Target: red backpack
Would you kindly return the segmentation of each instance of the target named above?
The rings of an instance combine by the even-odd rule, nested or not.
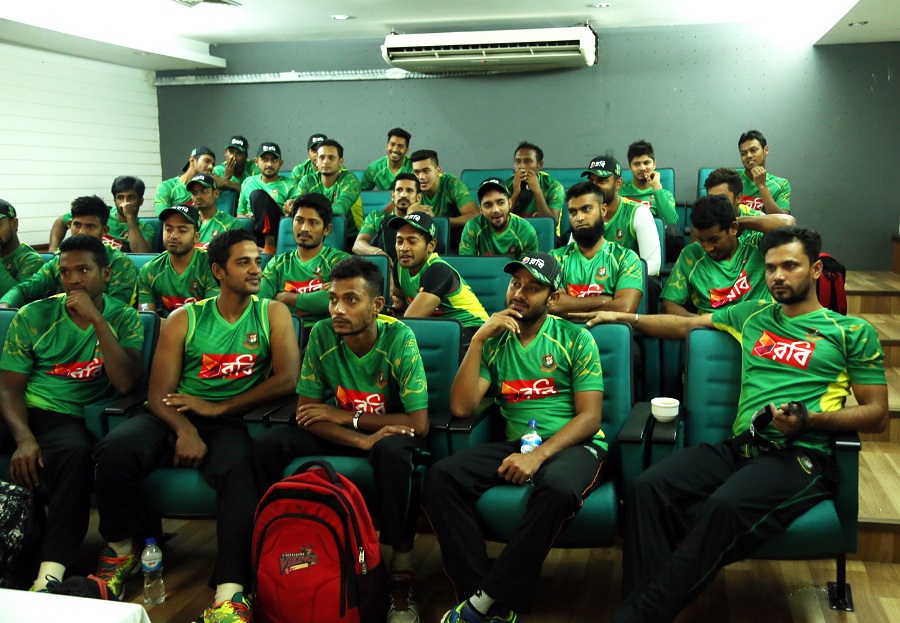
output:
[[[252,550],[255,582],[253,619],[257,623],[383,623],[387,614],[387,578],[375,530],[361,494],[353,483],[335,472],[329,462],[312,461],[302,465],[293,475],[273,485],[261,499],[256,511]]]
[[[823,265],[823,271],[816,283],[817,296],[821,305],[843,315],[847,315],[848,305],[845,288],[846,268],[834,257],[826,253],[819,253],[819,259]]]

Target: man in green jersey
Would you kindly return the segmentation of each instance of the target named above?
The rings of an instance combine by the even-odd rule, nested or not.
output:
[[[768,174],[765,166],[769,150],[765,137],[757,130],[750,130],[740,136],[738,144],[740,157],[744,168],[740,173],[743,184],[743,196],[741,202],[751,208],[762,211],[768,214],[783,214],[790,213],[791,188],[788,180]]]
[[[488,178],[480,184],[477,192],[481,214],[466,223],[460,240],[459,255],[507,255],[514,258],[538,252],[537,235],[533,226],[520,216],[511,213],[510,195],[504,182],[498,178]]]
[[[216,207],[216,200],[219,194],[216,181],[210,174],[198,174],[188,182],[187,187],[191,194],[193,206],[197,209],[200,215],[200,222],[199,239],[195,246],[204,249],[218,236],[227,231],[241,228],[240,222],[234,217]]]
[[[115,212],[111,214],[107,224],[109,229],[103,236],[103,243],[126,253],[148,253],[153,251],[152,246],[154,231],[150,224],[139,221],[138,214],[144,200],[145,185],[141,179],[131,176],[119,176],[113,181],[111,189],[115,205]],[[51,227],[48,250],[54,254],[70,226],[72,217],[70,212],[57,218]]]
[[[62,291],[62,284],[59,262],[59,254],[41,267],[39,271],[12,288],[0,298],[0,308],[19,307],[27,303]],[[102,199],[95,195],[75,198],[71,205],[71,214],[70,231],[72,235],[85,234],[101,240],[103,236],[108,230],[109,208]],[[107,256],[110,278],[107,284],[107,294],[129,306],[135,305],[136,297],[137,270],[132,260],[125,254],[105,244]]]
[[[643,295],[642,270],[640,259],[634,251],[604,239],[605,225],[603,219],[606,207],[601,190],[589,182],[581,182],[571,187],[565,194],[572,232],[573,242],[552,252],[562,269],[562,290],[551,306],[552,314],[567,318],[570,313],[603,309],[635,313]]]
[[[704,181],[704,188],[708,195],[716,194],[726,196],[733,205],[735,217],[742,216],[761,216],[765,212],[748,207],[741,202],[743,198],[743,183],[740,174],[733,169],[721,167],[713,170]],[[791,216],[792,222],[784,225],[794,224]]]
[[[405,217],[410,211],[422,211],[430,215],[431,208],[420,204],[422,195],[418,179],[413,173],[399,173],[394,179],[391,186],[391,203],[392,209],[388,211],[376,210],[367,215],[354,244],[352,250],[355,255],[384,255],[388,257],[392,265],[396,263],[395,232],[386,225],[392,216]]]
[[[191,204],[190,192],[185,185],[198,174],[211,174],[214,167],[216,159],[214,152],[208,147],[202,146],[192,150],[188,163],[184,167],[181,175],[161,182],[157,188],[154,200],[154,207],[157,217],[162,210],[177,204]]]
[[[373,162],[365,169],[361,185],[361,190],[371,190],[375,188],[382,191],[390,189],[397,174],[402,173],[412,173],[411,160],[406,156],[411,138],[411,134],[402,128],[393,128],[388,133],[388,141],[386,147],[386,156]]]
[[[469,191],[460,179],[448,173],[443,173],[439,164],[437,152],[431,150],[418,150],[410,155],[413,172],[419,180],[422,193],[421,205],[431,207],[431,216],[448,218],[450,229],[450,247],[456,249],[463,228],[468,221],[478,215],[478,209]]]
[[[480,445],[437,462],[428,472],[423,489],[423,505],[440,544],[445,569],[461,603],[443,617],[442,623],[516,622],[516,611],[528,612],[536,592],[542,564],[564,522],[572,518],[596,482],[608,449],[601,427],[603,386],[598,347],[588,331],[548,313],[559,293],[561,270],[553,256],[540,253],[507,263],[505,270],[512,275],[506,296],[507,309],[492,315],[474,336],[451,388],[450,409],[455,418],[471,416],[490,388],[506,423],[506,441]],[[473,506],[483,491],[499,485],[534,483],[523,520],[501,554],[492,562],[488,557]],[[543,442],[528,454],[520,453],[520,440],[530,420],[535,420]]]
[[[97,237],[76,234],[60,244],[59,266],[64,294],[31,303],[20,309],[10,324],[0,362],[0,412],[6,427],[0,429],[0,454],[13,450],[9,473],[12,482],[34,490],[42,483],[50,489],[49,511],[40,554],[40,570],[31,590],[46,590],[48,581],[63,580],[66,567],[70,565],[87,531],[94,469],[91,453],[96,441],[84,425],[83,406],[106,396],[110,387],[125,394],[138,386],[143,375],[141,360],[143,329],[136,310],[103,293],[110,276],[106,249]]]
[[[351,257],[334,266],[327,295],[330,318],[314,325],[305,354],[298,386],[297,427],[278,427],[256,439],[252,456],[261,492],[282,478],[283,470],[294,458],[312,455],[366,456],[374,471],[381,521],[380,541],[394,549],[391,564],[392,604],[387,623],[417,623],[421,620],[409,594],[414,579],[411,556],[421,492],[415,469],[427,452],[426,436],[429,428],[427,384],[414,333],[400,321],[379,314],[384,304],[382,274],[376,266],[363,258]],[[331,396],[336,406],[323,404]]]
[[[169,466],[198,469],[206,482],[217,491],[217,546],[219,554],[211,583],[217,589],[213,602],[200,619],[205,622],[249,621],[249,602],[244,593],[252,584],[251,551],[253,516],[258,498],[250,455],[252,441],[241,419],[247,411],[272,400],[292,396],[299,374],[299,351],[288,308],[281,303],[257,297],[261,279],[259,252],[251,233],[233,229],[216,238],[208,248],[209,263],[222,292],[217,296],[186,305],[174,311],[162,327],[150,377],[146,407],[117,427],[96,446],[96,492],[101,534],[109,544],[101,554],[98,573],[117,596],[123,595],[123,582],[139,568],[140,549],[134,548],[134,539],[142,533],[143,502],[140,482],[158,467]]]
[[[564,189],[562,185],[543,171],[543,150],[536,145],[526,142],[520,142],[514,153],[514,175],[505,182],[510,195],[510,203],[515,214],[527,218],[539,216],[552,217],[555,223],[559,222],[561,211],[564,207]]]
[[[219,294],[219,287],[212,273],[205,251],[194,247],[199,238],[200,214],[194,206],[178,205],[163,211],[159,217],[162,223],[164,252],[141,267],[138,278],[139,310],[157,312],[164,320],[173,311],[187,304]]]
[[[316,133],[309,137],[307,146],[308,154],[308,158],[293,169],[291,175],[291,179],[298,184],[300,180],[307,175],[313,174],[317,172],[316,164],[317,150],[320,143],[328,138],[324,133]]]
[[[331,202],[333,214],[345,217],[345,237],[353,241],[363,222],[360,182],[354,173],[343,166],[344,148],[336,140],[326,139],[318,144],[316,157],[317,171],[302,178],[298,185],[296,194],[321,193]]]
[[[259,173],[254,162],[248,158],[249,140],[240,135],[234,135],[225,148],[225,162],[215,166],[211,173],[216,180],[219,189],[232,190],[240,194],[242,183],[249,177]]]
[[[304,318],[305,325],[311,326],[328,315],[328,289],[331,273],[335,264],[350,255],[342,250],[324,246],[324,239],[332,230],[332,208],[327,198],[319,193],[309,193],[294,199],[291,210],[293,234],[298,246],[297,250],[276,255],[267,265],[263,274],[259,296],[280,301],[290,307],[295,314]]]
[[[388,222],[388,226],[396,231],[396,250],[398,260],[394,267],[394,310],[406,317],[443,317],[459,320],[462,324],[463,344],[468,344],[470,338],[488,318],[482,305],[463,278],[436,253],[435,226],[430,216],[422,212],[411,212],[404,217],[394,216]]]
[[[785,224],[785,219],[794,220],[788,215],[734,216],[733,205],[725,195],[714,194],[701,197],[691,212],[692,231],[697,240],[683,249],[676,262],[661,296],[663,313],[689,316],[696,315],[686,307],[689,300],[691,309],[703,314],[711,313],[717,309],[740,302],[752,300],[771,300],[765,281],[765,261],[761,251],[765,233]]]
[[[621,196],[619,192],[622,186],[621,167],[615,158],[608,155],[594,157],[581,176],[585,177],[602,191],[604,203],[607,207],[605,219],[607,238],[635,252],[646,262],[648,275],[654,276],[658,275],[662,260],[660,241],[653,217],[648,208]]]
[[[656,170],[656,163],[654,151],[652,144],[644,140],[633,142],[629,147],[627,154],[629,166],[633,176],[633,181],[622,185],[619,191],[620,195],[649,208],[653,216],[659,218],[668,224],[675,224],[678,218],[675,208],[674,194],[663,188],[660,182],[660,175]]]
[[[279,145],[273,142],[264,142],[259,147],[256,163],[260,173],[247,178],[242,184],[236,215],[241,218],[246,217],[252,218],[254,222],[253,229],[257,236],[257,241],[267,254],[274,255],[276,248],[276,239],[280,221],[285,211],[290,211],[289,200],[297,195],[295,183],[288,178],[280,176],[279,172],[283,162]]]
[[[18,234],[18,221],[16,209],[7,201],[0,199],[0,296],[5,295],[9,290],[38,272],[44,264],[43,258],[30,246],[19,241]]]
[[[643,333],[668,339],[683,339],[690,327],[701,326],[725,331],[739,341],[742,350],[741,391],[731,437],[717,444],[705,444],[676,451],[639,475],[626,502],[623,559],[623,604],[613,621],[644,622],[670,621],[713,580],[719,567],[747,556],[801,515],[834,493],[836,468],[832,454],[835,433],[845,431],[880,433],[888,423],[888,403],[882,351],[876,331],[863,319],[842,316],[819,305],[815,284],[823,269],[818,257],[822,240],[815,231],[785,226],[768,233],[762,246],[766,270],[766,283],[774,301],[749,301],[721,308],[711,314],[689,317],[666,315],[650,316],[601,312],[588,322],[626,321]],[[755,413],[768,407],[770,423],[751,422]],[[845,400],[852,390],[858,405],[847,406]]]

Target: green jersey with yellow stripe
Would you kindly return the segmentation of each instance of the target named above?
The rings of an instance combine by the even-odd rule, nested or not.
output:
[[[605,239],[592,259],[585,258],[576,242],[551,252],[561,266],[562,284],[568,295],[575,297],[583,297],[603,295],[614,296],[618,290],[633,288],[643,293],[643,277],[641,261],[635,252]]]
[[[265,298],[274,298],[280,292],[298,293],[295,308],[307,314],[306,323],[313,323],[328,316],[328,291],[323,289],[323,285],[329,281],[333,266],[351,255],[339,249],[322,246],[319,253],[310,260],[302,261],[298,250],[277,255],[268,263],[263,273],[259,296]]]
[[[509,224],[502,232],[497,232],[488,220],[483,215],[479,215],[467,222],[463,230],[459,246],[459,255],[506,255],[517,258],[525,254],[533,254],[539,252],[537,235],[533,226],[526,220],[514,214],[509,214]]]
[[[489,318],[483,306],[460,274],[436,254],[432,253],[416,275],[411,275],[409,270],[396,263],[395,268],[395,277],[407,300],[410,304],[420,292],[432,293],[439,297],[440,301],[432,315],[436,317],[444,317],[460,321],[463,327],[479,327]]]
[[[325,188],[319,173],[310,174],[301,179],[298,185],[297,196],[309,193],[321,193],[331,202],[333,214],[344,216],[346,224],[345,236],[354,238],[363,222],[360,181],[352,171],[342,167],[334,183],[329,187]]]
[[[146,304],[154,305],[158,314],[165,318],[173,311],[187,304],[218,295],[220,291],[219,285],[213,276],[206,251],[201,249],[194,249],[192,257],[186,269],[180,275],[176,272],[171,262],[171,256],[167,250],[140,268],[138,282],[139,293],[138,298],[139,308]]]

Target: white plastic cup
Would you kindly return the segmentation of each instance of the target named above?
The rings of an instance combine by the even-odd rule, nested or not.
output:
[[[656,397],[651,400],[651,412],[658,422],[669,422],[677,418],[679,411],[680,403],[677,399],[666,397]]]

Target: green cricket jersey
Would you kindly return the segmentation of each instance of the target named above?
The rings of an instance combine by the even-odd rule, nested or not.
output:
[[[253,295],[250,304],[239,319],[231,325],[219,313],[216,305],[218,297],[208,298],[185,306],[188,321],[181,376],[176,392],[200,397],[213,401],[222,401],[248,391],[269,377],[272,366],[268,309],[269,301]]]
[[[539,185],[548,206],[552,210],[562,211],[566,209],[565,200],[565,190],[560,182],[556,180],[543,171],[539,171],[538,174]],[[526,218],[537,216],[536,200],[532,197],[531,201],[526,205],[524,209],[518,209],[518,206],[513,206],[517,214]],[[509,178],[505,181],[505,185],[512,196],[514,176]]]
[[[90,324],[84,331],[74,323],[66,311],[66,295],[60,294],[25,305],[13,318],[6,337],[0,369],[28,375],[25,397],[25,406],[83,417],[83,407],[105,396],[111,386],[104,368],[104,359],[94,327]],[[104,294],[102,314],[122,348],[142,349],[144,336],[143,328],[136,310]]]
[[[139,297],[139,305],[148,304],[155,305],[157,313],[165,318],[173,311],[187,304],[218,295],[221,290],[212,273],[206,250],[194,249],[192,258],[186,269],[179,276],[172,265],[169,252],[164,252],[140,268],[138,281]]]
[[[707,254],[699,242],[692,243],[683,249],[674,266],[661,297],[682,305],[690,298],[700,313],[710,313],[717,309],[740,302],[755,300],[772,301],[771,296],[766,286],[764,258],[760,249],[764,235],[759,232],[748,232],[748,237],[738,237],[738,246],[732,257],[725,261],[716,261]]]
[[[568,295],[575,297],[583,297],[603,295],[613,296],[619,290],[633,288],[643,293],[643,277],[641,261],[635,252],[605,239],[599,249],[592,259],[585,258],[577,244],[573,242],[566,246],[555,250],[551,253],[558,261],[561,267],[562,283]]]
[[[396,176],[401,173],[413,173],[410,159],[405,155],[400,168],[396,173],[392,172],[389,165],[389,158],[386,156],[373,162],[365,169],[361,183],[361,190],[370,190],[375,189],[383,191],[390,190]]]
[[[9,290],[0,300],[12,307],[20,307],[29,302],[61,292],[62,288],[59,267],[59,252],[55,257],[47,262],[31,277]],[[133,306],[136,300],[137,270],[132,260],[125,254],[104,244],[106,251],[111,277],[105,293],[129,306]]]
[[[247,179],[260,173],[254,161],[250,159],[248,159],[245,164],[244,169],[241,175],[232,175],[229,181],[235,182],[241,185]],[[225,164],[218,164],[213,169],[211,174],[224,178],[225,168]]]
[[[668,224],[675,224],[679,220],[675,209],[675,204],[674,195],[666,189],[662,189],[655,191],[650,187],[644,190],[640,190],[632,183],[626,183],[619,190],[619,195],[640,204],[647,206],[650,210],[654,217],[659,218]]]
[[[160,183],[157,187],[154,199],[154,206],[156,217],[164,210],[175,205],[184,204],[192,204],[193,197],[179,177],[174,177]]]
[[[352,171],[342,167],[335,182],[330,188],[326,188],[323,184],[319,173],[307,175],[299,181],[297,195],[306,194],[312,192],[320,193],[326,196],[332,204],[332,210],[335,215],[343,215],[346,220],[345,237],[355,237],[363,222],[360,181]]]
[[[4,295],[11,289],[38,272],[44,266],[44,260],[41,255],[26,243],[20,243],[17,249],[4,256],[0,256],[0,296]]]
[[[338,407],[347,411],[360,411],[377,414],[406,413],[428,408],[428,399],[426,377],[415,337],[410,327],[395,319],[379,315],[376,320],[378,333],[375,343],[369,352],[360,358],[348,348],[341,337],[335,333],[331,319],[317,323],[312,329],[303,361],[297,388],[298,395],[314,399],[324,400],[333,396]]]
[[[102,238],[103,243],[113,248],[126,253],[132,252],[129,239],[129,234],[127,222],[122,222],[118,220],[116,207],[110,207],[110,216],[107,222],[109,230]],[[145,240],[152,246],[155,232],[153,226],[148,222],[138,221],[138,228]],[[70,226],[72,218],[71,213],[63,214],[63,221],[67,230]]]
[[[766,177],[765,184],[769,189],[776,204],[784,210],[790,212],[791,188],[789,180],[766,173]],[[740,169],[739,173],[741,177],[743,185],[743,196],[740,202],[753,209],[764,211],[762,200],[759,195],[759,189],[757,185],[747,173],[745,169]]]
[[[298,250],[276,255],[267,265],[263,273],[259,296],[274,299],[279,292],[298,292],[295,308],[308,314],[304,322],[313,323],[328,316],[328,291],[322,289],[324,283],[329,282],[332,268],[341,260],[351,256],[347,252],[322,245],[319,253],[313,258],[305,262],[301,261]]]
[[[441,299],[432,316],[444,317],[461,321],[462,327],[480,327],[489,317],[479,301],[461,275],[435,253],[432,253],[416,276],[412,276],[408,270],[395,263],[395,274],[396,282],[403,291],[408,303],[412,302],[420,291],[434,294]]]
[[[217,210],[213,217],[201,223],[199,240],[195,245],[196,248],[206,249],[210,243],[221,233],[234,229],[240,229],[241,225],[239,220],[223,211]]]
[[[279,176],[274,181],[266,183],[262,179],[261,175],[253,175],[245,180],[242,184],[237,210],[237,216],[253,216],[250,204],[250,194],[256,190],[262,190],[268,195],[283,209],[286,201],[299,195],[295,182],[289,178]]]
[[[620,201],[618,209],[611,219],[605,222],[605,239],[613,241],[639,254],[639,249],[634,222],[637,211],[642,205],[620,196]]]
[[[505,230],[499,233],[495,230],[488,219],[481,214],[468,221],[464,227],[459,246],[459,255],[507,255],[514,258],[527,254],[533,254],[539,252],[537,236],[533,226],[526,220],[514,214],[509,214],[509,223]]]
[[[299,183],[300,180],[307,175],[316,174],[317,172],[311,160],[308,158],[296,166],[292,171],[291,178],[295,183]]]
[[[539,434],[545,441],[575,417],[575,392],[604,390],[598,347],[587,329],[555,316],[548,316],[537,335],[526,347],[522,346],[517,336],[508,331],[486,341],[483,348],[479,375],[490,382],[493,394],[506,423],[506,436],[509,441],[519,439],[525,431],[529,420],[536,420]],[[602,430],[598,430],[593,439],[594,444],[606,450],[607,446]]]
[[[432,207],[434,217],[452,217],[461,216],[460,208],[474,201],[471,194],[461,180],[449,173],[441,173],[438,182],[438,188],[434,196],[430,198],[423,192],[420,204]]]
[[[733,434],[738,435],[749,429],[751,418],[756,411],[771,403],[778,405],[793,401],[802,402],[810,412],[830,412],[843,408],[852,384],[869,385],[886,385],[883,363],[884,356],[876,331],[864,320],[839,314],[825,308],[792,318],[785,315],[780,304],[763,301],[750,301],[715,311],[712,318],[716,328],[727,332],[740,342],[742,351],[742,383],[737,415],[733,427]],[[833,435],[824,431],[808,431],[794,440],[794,445],[811,448],[831,454],[833,445]],[[763,437],[775,443],[785,443],[785,436],[770,424],[760,431]]]

